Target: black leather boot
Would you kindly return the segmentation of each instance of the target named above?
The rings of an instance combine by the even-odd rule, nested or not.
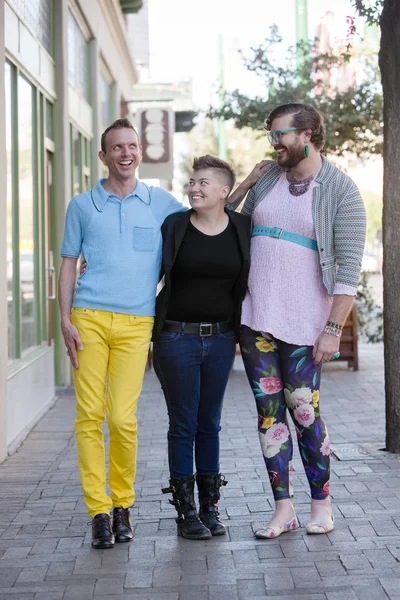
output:
[[[213,536],[222,535],[226,533],[226,529],[219,516],[218,503],[220,496],[220,487],[228,483],[221,474],[197,474],[196,478],[199,496],[199,501],[200,505],[199,516],[201,520],[210,531]]]
[[[130,512],[128,508],[116,507],[113,510],[113,531],[116,543],[129,542],[132,540],[134,536],[132,524],[130,516]]]
[[[194,476],[188,476],[182,479],[170,479],[170,488],[163,488],[162,493],[172,493],[173,499],[168,501],[176,508],[178,515],[176,519],[178,534],[187,539],[196,540],[203,540],[211,538],[211,533],[207,527],[201,521],[197,513],[194,497]]]
[[[115,539],[113,534],[111,522],[111,518],[108,514],[104,513],[98,513],[92,520],[92,540],[91,544],[93,548],[98,549],[104,549],[113,548],[115,543]]]

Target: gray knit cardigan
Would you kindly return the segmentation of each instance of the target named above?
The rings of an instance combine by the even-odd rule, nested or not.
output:
[[[315,181],[321,184],[314,188],[313,207],[313,216],[320,263],[324,283],[329,295],[333,295],[335,283],[340,283],[357,289],[360,274],[366,234],[366,216],[364,204],[357,187],[350,177],[330,163],[322,154],[322,166]],[[264,174],[250,190],[240,212],[246,215],[252,216],[256,207],[260,203],[275,184],[284,170],[275,163],[271,168]],[[241,201],[236,201],[228,206],[235,210]]]

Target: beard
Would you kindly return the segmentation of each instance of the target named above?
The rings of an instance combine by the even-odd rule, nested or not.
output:
[[[295,168],[300,162],[306,158],[305,151],[303,146],[293,145],[288,147],[281,145],[278,149],[282,148],[286,151],[281,158],[278,154],[277,161],[278,165],[282,167]]]

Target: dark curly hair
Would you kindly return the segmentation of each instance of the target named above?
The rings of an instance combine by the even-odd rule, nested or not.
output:
[[[300,130],[311,129],[312,133],[311,138],[311,142],[317,150],[322,150],[325,144],[326,138],[326,131],[323,117],[317,110],[315,107],[309,104],[294,103],[290,103],[279,106],[271,111],[266,120],[264,126],[266,130],[271,130],[271,126],[274,119],[287,115],[293,114],[291,126],[295,127]]]

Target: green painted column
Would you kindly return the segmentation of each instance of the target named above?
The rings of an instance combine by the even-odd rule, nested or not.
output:
[[[218,88],[219,108],[223,108],[225,91],[224,88],[224,65],[223,42],[223,38],[221,33],[218,38],[218,49],[219,71]],[[224,160],[227,160],[226,138],[225,121],[224,117],[220,117],[218,124],[218,157]]]
[[[309,40],[308,32],[308,9],[307,0],[295,0],[296,26],[296,43]],[[301,54],[297,51],[297,69],[299,70],[302,65],[302,58]]]
[[[2,359],[0,362],[0,463],[7,457],[7,384],[8,366],[7,362],[8,350],[8,319],[7,296],[7,278],[6,274],[7,256],[7,248],[6,244],[7,236],[7,205],[6,200],[7,164],[6,141],[5,102],[4,82],[5,78],[5,41],[4,37],[5,27],[4,1],[0,1],[0,80],[2,84],[0,92],[0,175],[2,183],[3,192],[0,197],[0,263],[1,267],[0,280],[0,355]]]
[[[100,148],[101,133],[100,118],[100,52],[98,40],[95,38],[90,41],[91,89],[91,104],[93,108],[93,134],[91,158],[91,182],[94,186],[97,181],[102,177],[101,170],[101,164],[98,158],[97,153]]]
[[[54,202],[51,212],[51,225],[52,247],[54,254],[54,264],[58,278],[58,274],[61,260],[59,254],[63,235],[65,212],[71,196],[71,178],[70,145],[68,102],[68,0],[54,0],[55,57],[56,69],[56,83],[57,101],[55,105],[55,154],[54,177]],[[60,316],[57,302],[53,300],[53,333],[55,357],[55,379],[57,385],[62,386],[72,384],[70,360],[66,356],[64,343],[60,329]]]

